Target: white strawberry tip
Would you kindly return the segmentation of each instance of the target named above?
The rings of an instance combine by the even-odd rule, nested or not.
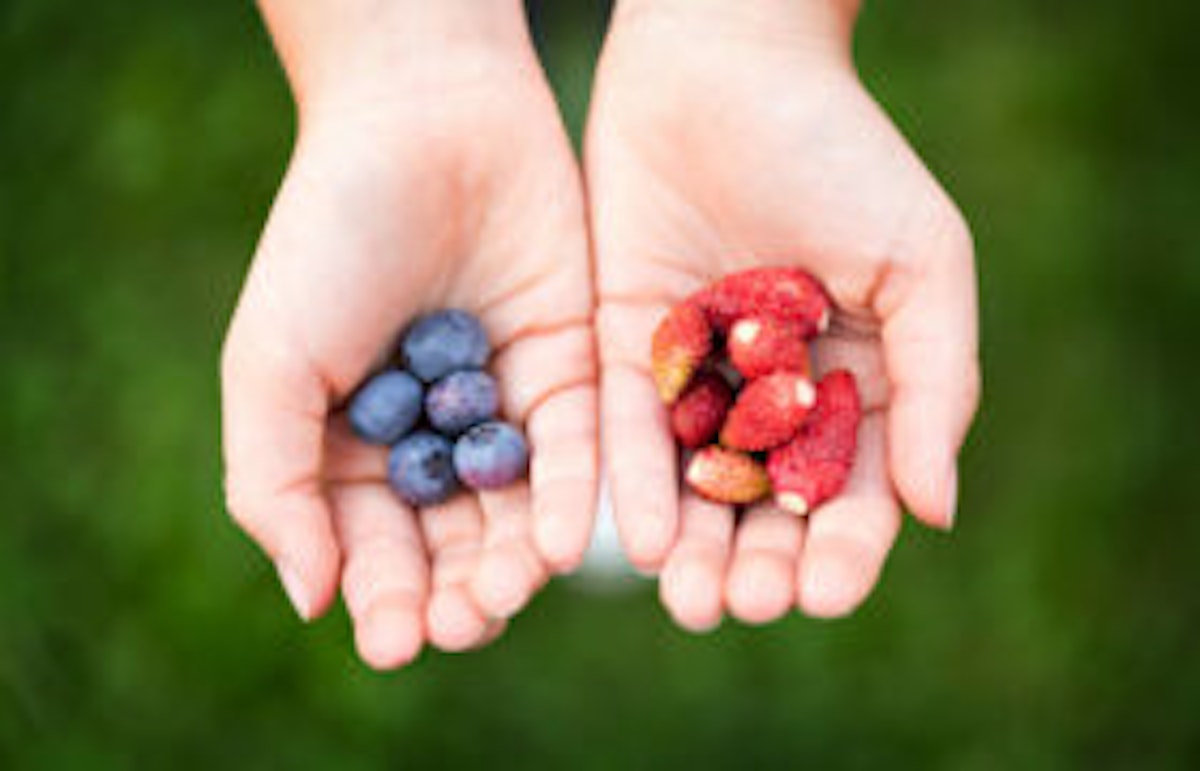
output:
[[[708,474],[706,472],[704,468],[704,460],[702,455],[696,454],[689,463],[685,473],[685,477],[689,484],[696,485],[700,484]]]
[[[737,341],[745,345],[751,344],[757,337],[761,330],[761,324],[755,320],[739,320],[734,325],[730,334]]]
[[[815,404],[817,395],[815,387],[806,377],[797,381],[794,390],[795,399],[798,404],[806,408],[812,408]]]
[[[798,493],[790,492],[781,492],[776,495],[776,502],[779,507],[798,516],[805,516],[809,511],[808,501]]]

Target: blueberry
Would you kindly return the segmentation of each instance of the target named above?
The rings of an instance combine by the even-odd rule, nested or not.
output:
[[[446,435],[456,435],[475,425],[494,417],[498,407],[498,393],[495,381],[488,373],[477,370],[467,370],[452,373],[438,381],[430,388],[425,397],[425,408],[427,417],[434,428]]]
[[[473,427],[460,437],[454,447],[454,465],[460,479],[470,487],[483,490],[502,487],[523,476],[528,464],[528,449],[523,435],[511,425],[498,421],[491,421]]]
[[[453,463],[453,446],[448,439],[432,432],[422,430],[413,433],[403,439],[392,448],[388,462],[388,476],[391,486],[402,499],[414,506],[427,506],[442,502],[451,496],[458,486]]]
[[[436,312],[420,317],[412,324],[401,343],[401,352],[406,368],[427,384],[455,371],[482,368],[490,354],[490,347],[485,331],[477,318],[466,311],[450,309]]]
[[[352,398],[348,407],[348,418],[353,431],[366,442],[377,444],[391,444],[411,430],[421,416],[423,390],[419,381],[408,373],[397,370],[389,370],[376,375],[365,383]]]

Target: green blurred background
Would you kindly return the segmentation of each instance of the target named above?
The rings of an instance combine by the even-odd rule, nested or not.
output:
[[[491,649],[462,657],[429,653],[398,676],[377,676],[356,661],[342,610],[307,629],[294,620],[266,563],[224,518],[220,499],[216,359],[222,329],[290,147],[290,98],[255,12],[249,3],[0,1],[0,756],[0,769],[503,767],[816,766],[826,768],[1200,768],[1200,499],[1197,495],[1200,273],[1196,186],[1200,181],[1195,4],[1177,2],[932,0],[868,3],[858,43],[864,77],[962,204],[978,234],[987,399],[964,459],[960,528],[951,539],[907,525],[877,593],[855,617],[832,624],[794,618],[761,631],[727,624],[714,636],[688,637],[667,620],[648,581],[630,591],[595,595],[556,581]],[[541,41],[571,129],[578,135],[606,12],[603,2],[544,2]]]

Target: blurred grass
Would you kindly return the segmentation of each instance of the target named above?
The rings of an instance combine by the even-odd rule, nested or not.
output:
[[[303,631],[290,616],[267,565],[222,517],[215,362],[223,326],[290,146],[290,102],[267,41],[249,4],[132,2],[83,8],[65,0],[12,0],[0,6],[0,467],[0,768],[367,768],[398,765],[745,766],[1024,768],[1194,768],[1200,765],[1200,591],[1200,501],[1192,477],[1200,452],[1197,415],[1200,266],[1194,216],[1200,167],[1193,36],[1200,14],[1182,0],[1135,8],[1115,1],[868,3],[858,47],[864,77],[961,203],[976,229],[981,273],[986,402],[964,458],[961,526],[952,540],[907,526],[878,593],[855,618],[830,624],[796,618],[762,631],[726,626],[705,639],[679,633],[658,608],[651,584],[631,594],[585,596],[562,582],[549,588],[493,648],[467,656],[426,655],[418,667],[380,678],[356,662],[342,612]],[[605,12],[601,2],[542,3],[540,39],[571,130],[578,136]]]

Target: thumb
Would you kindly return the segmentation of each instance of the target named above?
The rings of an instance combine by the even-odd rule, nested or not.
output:
[[[972,241],[969,230],[958,211],[947,201],[941,211],[911,238],[876,295],[876,311],[883,320],[882,339],[891,395],[887,421],[888,462],[893,482],[902,500],[917,518],[930,525],[947,529],[953,525],[957,499],[957,455],[978,405],[982,382],[978,362],[976,282]]]
[[[308,620],[320,615],[332,600],[336,589],[340,557],[321,477],[322,453],[328,397],[321,380],[292,348],[264,335],[254,305],[244,302],[224,347],[222,361],[223,416],[227,503],[232,517],[271,557],[289,597],[301,618]]]

